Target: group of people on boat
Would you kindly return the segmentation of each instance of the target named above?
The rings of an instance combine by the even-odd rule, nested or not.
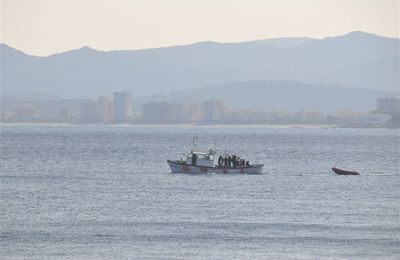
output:
[[[241,167],[250,166],[250,162],[243,159],[242,159],[234,154],[232,155],[222,157],[224,156],[220,155],[218,159],[218,165],[219,167],[234,168]]]

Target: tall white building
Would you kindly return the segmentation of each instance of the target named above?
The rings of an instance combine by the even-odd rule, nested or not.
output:
[[[112,118],[112,100],[111,98],[106,96],[101,96],[103,97],[99,97],[97,102],[98,106],[98,117],[100,121],[104,123],[108,123],[111,122]]]
[[[118,122],[125,121],[127,120],[130,115],[132,115],[133,109],[133,105],[132,96],[130,92],[124,91],[122,92],[114,92],[113,95],[113,120]]]

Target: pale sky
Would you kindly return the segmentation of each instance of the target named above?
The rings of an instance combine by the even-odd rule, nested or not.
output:
[[[345,34],[351,31],[363,31],[391,37],[399,37],[399,0],[1,0],[1,28],[0,41],[30,54],[39,55],[47,55],[81,47],[85,45],[101,50],[138,49],[187,44],[203,41],[235,42],[278,37],[301,36],[320,38]]]

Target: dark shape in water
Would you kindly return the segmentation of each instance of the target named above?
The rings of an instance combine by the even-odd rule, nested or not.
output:
[[[333,167],[332,170],[333,171],[337,174],[340,175],[361,175],[358,172],[354,171],[350,171],[337,168]]]

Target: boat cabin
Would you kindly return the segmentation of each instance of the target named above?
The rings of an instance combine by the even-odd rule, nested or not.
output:
[[[196,152],[190,151],[188,154],[186,162],[189,165],[204,166],[209,167],[213,167],[214,165],[214,153],[212,152],[206,153],[200,152]],[[195,157],[196,159],[193,158]]]

